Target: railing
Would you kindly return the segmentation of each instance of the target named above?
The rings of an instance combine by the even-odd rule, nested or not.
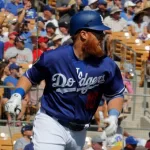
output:
[[[148,110],[144,110],[144,116],[147,116],[150,120],[150,111]],[[146,115],[148,112],[148,116]]]

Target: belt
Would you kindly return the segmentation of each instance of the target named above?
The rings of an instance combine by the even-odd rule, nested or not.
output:
[[[61,125],[67,128],[68,128],[73,131],[83,131],[81,130],[86,129],[91,125],[87,124],[77,124],[73,122],[67,122],[59,119],[55,117],[54,117],[48,113],[44,110],[42,110],[42,112],[53,118],[58,121]]]
[[[89,127],[89,124],[84,125],[86,124],[78,124],[71,122],[65,122],[61,120],[57,120],[61,125],[68,128],[73,131],[83,131],[81,130],[85,129]]]

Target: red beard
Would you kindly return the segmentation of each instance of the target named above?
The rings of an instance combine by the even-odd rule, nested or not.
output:
[[[93,56],[96,57],[100,57],[104,55],[104,53],[101,47],[99,42],[94,38],[91,37],[87,42],[83,44],[82,48],[84,52],[85,54],[86,52],[87,57]]]

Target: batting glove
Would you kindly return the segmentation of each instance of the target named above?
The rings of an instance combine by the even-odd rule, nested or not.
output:
[[[109,137],[113,137],[116,133],[118,125],[118,117],[116,116],[109,116],[108,118],[104,119],[104,124],[105,122],[108,126],[105,128],[106,136]]]
[[[20,94],[16,93],[15,92],[7,102],[5,105],[5,111],[13,115],[17,114],[18,115],[21,111],[21,100],[22,98]]]

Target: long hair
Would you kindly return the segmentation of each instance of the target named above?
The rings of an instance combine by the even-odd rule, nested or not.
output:
[[[5,67],[8,65],[8,62],[0,61],[0,81],[3,76]]]

